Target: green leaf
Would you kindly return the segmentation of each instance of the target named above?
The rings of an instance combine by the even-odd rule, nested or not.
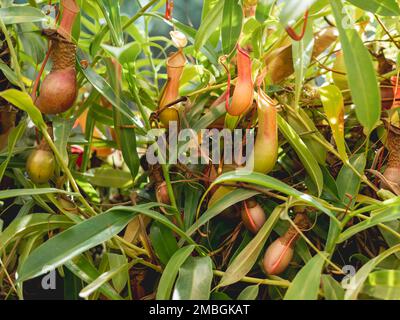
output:
[[[166,217],[155,211],[151,210],[151,208],[159,205],[155,203],[149,203],[132,207],[115,207],[104,213],[91,218],[80,223],[48,240],[34,251],[32,253],[21,267],[18,273],[18,281],[22,282],[43,274],[60,266],[66,262],[89,249],[98,245],[110,239],[122,231],[125,227],[133,218],[139,214],[143,214],[162,223],[167,226],[189,242],[193,243],[193,240],[186,236],[185,233],[171,222]]]
[[[123,230],[123,229],[135,215],[135,213],[129,213],[118,210],[111,210],[105,213],[84,221],[55,236],[47,241],[31,253],[21,267],[18,273],[18,281],[21,282],[37,277],[62,265],[66,262],[89,249],[98,245],[108,240]]]
[[[344,298],[344,290],[339,283],[335,280],[334,280],[332,276],[328,275],[322,275],[322,285],[324,293],[325,299],[326,300],[343,300]]]
[[[186,235],[184,231],[183,231],[173,223],[164,215],[160,213],[150,209],[153,207],[158,207],[161,205],[157,203],[149,203],[147,204],[139,205],[132,207],[116,207],[110,210],[114,210],[121,211],[127,213],[132,212],[138,214],[140,213],[145,215],[152,219],[157,221],[170,229],[175,233],[180,236],[183,240],[192,244],[197,244],[190,237]]]
[[[314,122],[303,108],[299,108],[295,114],[289,112],[286,119],[289,124],[296,132],[301,138],[307,147],[314,156],[317,161],[320,165],[325,166],[327,156],[327,152],[326,148],[314,139],[316,138],[322,141],[326,141],[325,137],[321,133],[317,128]]]
[[[34,104],[31,97],[29,94],[15,89],[10,89],[0,93],[0,97],[4,98],[6,100],[16,107],[28,113],[28,114],[37,127],[43,129],[47,127],[44,121],[41,113],[37,107]]]
[[[239,295],[237,298],[237,300],[256,300],[257,297],[259,293],[259,285],[255,285],[253,286],[249,286],[244,289]]]
[[[56,193],[72,195],[77,196],[77,194],[76,193],[68,192],[63,190],[52,188],[42,188],[40,189],[16,189],[0,191],[0,200],[5,199],[22,196],[27,196],[44,195],[52,193]]]
[[[118,1],[106,0],[96,0],[99,6],[102,11],[105,18],[111,34],[112,39],[115,45],[121,46],[124,42],[123,34],[122,29],[120,13],[120,6]]]
[[[226,183],[241,182],[246,183],[253,184],[269,189],[275,190],[283,193],[290,196],[294,197],[295,199],[310,205],[318,209],[326,214],[332,218],[335,222],[339,224],[339,222],[333,213],[329,209],[325,208],[320,200],[307,194],[298,191],[279,180],[269,176],[259,173],[254,173],[238,174],[234,172],[227,172],[216,179],[212,184],[211,188],[216,185],[220,183]]]
[[[371,212],[371,217],[353,226],[342,232],[338,240],[338,243],[341,243],[352,237],[357,234],[363,231],[373,227],[379,224],[394,221],[400,218],[400,206],[396,206],[387,208],[376,211]]]
[[[235,47],[240,35],[242,29],[242,25],[243,13],[242,8],[237,0],[224,0],[223,13],[221,29],[221,34],[223,53],[228,55],[232,52]]]
[[[223,292],[213,291],[211,294],[210,300],[214,300],[219,301],[219,300],[226,301],[232,300],[232,298],[230,296]]]
[[[174,26],[180,31],[186,35],[189,41],[194,42],[197,34],[197,30],[182,23],[175,19],[173,19]],[[212,64],[217,65],[218,65],[218,54],[217,54],[215,49],[209,44],[211,43],[206,43],[205,45],[200,48],[200,50],[209,60]]]
[[[391,247],[400,244],[400,239],[395,235],[384,228],[379,226],[379,229],[381,233],[389,247]],[[385,226],[397,232],[398,233],[400,233],[400,220],[395,220],[397,221],[393,221],[385,223],[384,222]],[[396,257],[400,260],[400,253],[396,253]]]
[[[24,189],[10,190],[6,190],[9,191],[4,193],[0,192],[0,197],[9,198],[17,197],[22,196],[31,197],[40,207],[44,209],[46,213],[55,213],[53,209],[48,205],[41,195],[49,193],[66,193],[62,190],[52,189],[47,188],[45,189],[32,189],[34,185],[31,181],[26,178],[22,170],[13,167],[12,171],[15,177],[15,179]],[[77,194],[71,194],[69,195],[77,196]],[[34,194],[36,192],[39,194]]]
[[[121,254],[108,253],[107,255],[110,268],[110,271],[119,269],[119,272],[115,272],[117,273],[112,277],[112,281],[113,285],[116,290],[116,291],[120,293],[124,288],[128,282],[129,278],[129,276],[128,269],[125,270],[125,268],[119,268],[125,265],[125,267],[128,263],[127,257]]]
[[[258,3],[256,11],[256,16],[257,20],[263,23],[270,17],[270,13],[271,9],[275,3],[275,0],[259,0]]]
[[[320,195],[322,191],[323,187],[323,175],[318,163],[314,156],[307,147],[303,141],[300,137],[295,131],[286,121],[282,116],[278,116],[278,122],[279,128],[282,133],[296,152],[310,177],[316,185],[318,190],[318,194]]]
[[[361,0],[346,0],[349,2],[358,7],[362,9],[379,15],[386,16],[398,16],[400,15],[400,11],[399,4],[395,1],[397,0],[367,0],[369,1]]]
[[[121,265],[102,274],[92,282],[85,287],[86,288],[83,288],[79,294],[80,297],[84,298],[88,298],[89,296],[100,288],[109,281],[117,276],[121,273],[127,273],[128,267],[129,269],[129,263],[125,263]]]
[[[131,178],[135,179],[139,171],[140,161],[137,149],[136,130],[132,127],[129,119],[116,108],[113,108],[114,114],[114,122],[115,132],[116,132],[124,160],[131,173]]]
[[[355,198],[358,193],[360,186],[361,182],[360,178],[356,175],[352,169],[345,164],[344,164],[338,175],[336,183],[338,188],[338,192],[339,198],[346,207],[350,202],[355,203]],[[366,165],[366,161],[364,153],[354,155],[350,158],[350,162],[356,169],[362,176]],[[351,198],[347,197],[350,196]]]
[[[4,24],[8,25],[9,24],[29,23],[40,22],[48,21],[48,17],[39,9],[28,6],[11,6],[6,8],[0,8],[0,19],[2,19]]]
[[[100,275],[99,271],[92,265],[89,262],[82,254],[74,259],[66,262],[65,265],[73,274],[87,283],[91,283],[97,279]],[[98,290],[108,298],[112,300],[123,300],[111,285],[105,282]]]
[[[161,277],[158,287],[156,297],[157,300],[169,300],[170,298],[174,283],[178,274],[179,269],[190,255],[193,251],[195,247],[194,245],[190,245],[182,248],[177,251],[171,258],[168,263]]]
[[[64,275],[64,300],[70,301],[72,300],[74,301],[79,300],[79,293],[82,288],[82,281],[74,274],[67,268],[63,268]]]
[[[21,121],[19,125],[16,128],[12,129],[12,130],[8,137],[8,143],[7,148],[8,154],[6,159],[1,163],[0,168],[0,181],[2,181],[2,179],[11,159],[13,156],[13,152],[16,145],[23,135],[27,126],[27,122],[25,121]]]
[[[135,126],[133,126],[129,117],[124,113],[120,111],[124,109],[124,105],[118,105],[113,107],[114,126],[117,137],[118,144],[121,149],[124,160],[131,173],[133,179],[135,179],[138,173],[140,165],[139,155],[137,150],[136,133]],[[117,96],[117,103],[119,103],[123,100],[119,99],[122,92],[119,78],[117,68],[114,63],[111,63],[111,61],[107,61],[107,66],[110,77]],[[130,111],[129,109],[125,109],[126,112]]]
[[[376,126],[380,118],[381,110],[381,97],[376,74],[370,54],[356,30],[350,26],[345,29],[342,23],[344,17],[342,1],[330,0],[339,33],[341,43],[344,54],[344,58],[347,71],[349,85],[354,103],[356,107],[356,114],[359,121],[364,127],[369,134]]]
[[[69,159],[68,155],[67,146],[69,137],[74,124],[74,120],[72,119],[65,119],[58,117],[56,117],[53,121],[54,142],[56,146],[58,151],[64,160],[64,161],[68,166],[68,159]]]
[[[164,226],[159,223],[154,222],[150,229],[150,237],[153,248],[160,261],[164,265],[166,265],[175,252],[178,250],[178,245],[176,239],[173,234],[171,230]]]
[[[301,94],[303,88],[303,84],[309,64],[310,64],[314,47],[313,21],[308,21],[305,33],[303,38],[299,41],[292,40],[292,52],[296,83],[295,98],[295,103],[296,107],[298,106]]]
[[[249,190],[237,189],[227,194],[222,198],[217,201],[209,208],[201,216],[185,233],[189,236],[191,235],[202,226],[222,212],[226,209],[230,207],[235,204],[248,199],[258,194],[259,192]]]
[[[57,215],[35,213],[35,214],[23,216],[24,217],[16,218],[0,235],[0,252],[5,248],[11,243],[17,239],[26,235],[36,232],[41,232],[46,233],[52,230],[60,228],[65,229],[70,227],[74,225],[72,221],[66,217]]]
[[[130,43],[125,45],[121,47],[116,47],[104,44],[101,45],[102,48],[113,57],[118,60],[118,62],[122,65],[136,61],[136,60],[140,53],[142,49],[142,48],[138,42],[132,42]]]
[[[337,86],[333,85],[329,85],[323,87],[319,89],[320,94],[325,113],[332,131],[339,153],[343,162],[347,162],[348,158],[346,151],[345,141],[344,136],[344,103],[343,96],[340,90]]]
[[[179,275],[175,285],[172,297],[173,300],[208,300],[210,296],[212,277],[213,279],[212,261],[210,257],[206,256],[207,257],[189,257],[179,269]]]
[[[213,108],[203,116],[193,125],[192,129],[198,132],[203,129],[207,127],[217,120],[222,116],[226,114],[226,108],[225,103],[223,103]]]
[[[89,111],[89,115],[99,123],[103,124],[109,127],[113,127],[114,124],[113,119],[113,114],[112,110],[108,109],[103,106],[96,103],[92,103],[90,108]]]
[[[103,167],[91,169],[84,173],[83,174],[77,173],[75,175],[95,186],[104,187],[123,188],[127,187],[133,183],[131,174],[128,172],[111,168]]]
[[[202,191],[201,190],[190,187],[184,189],[184,200],[185,198],[184,205],[184,218],[185,230],[188,230],[192,225],[195,220],[197,206],[198,206],[200,199],[202,195]]]
[[[223,9],[225,0],[219,0],[215,6],[209,11],[203,20],[197,32],[194,45],[196,50],[200,50],[210,37],[214,31],[218,29],[222,21]]]
[[[99,195],[96,190],[90,183],[78,178],[79,179],[75,179],[77,183],[80,188],[88,197],[92,202],[97,204],[100,203],[100,199]]]
[[[317,300],[318,296],[321,278],[322,269],[325,261],[324,257],[325,253],[322,253],[315,256],[299,271],[289,287],[285,295],[284,300]]]
[[[363,287],[362,293],[378,299],[389,300],[400,300],[400,270],[381,270],[369,274],[368,278]]]
[[[357,272],[354,276],[350,278],[350,283],[349,283],[345,293],[345,300],[356,300],[363,287],[364,283],[367,279],[369,275],[374,269],[378,265],[384,260],[391,255],[396,253],[400,251],[400,245],[392,247],[385,251],[381,253],[376,257],[370,260],[360,269]]]
[[[115,91],[106,80],[95,72],[90,68],[82,69],[81,67],[81,71],[87,79],[93,86],[101,95],[124,115],[129,121],[129,125],[135,126],[136,130],[141,134],[145,135],[146,133],[143,129],[143,125],[140,119],[132,112],[127,104],[117,95]]]
[[[284,208],[278,205],[274,210],[258,233],[248,244],[237,256],[228,267],[221,280],[218,287],[228,286],[241,280],[252,269],[258,258],[265,244],[267,239],[275,225],[277,223]]]
[[[6,64],[2,61],[0,61],[0,70],[9,81],[16,86],[20,86],[20,83],[18,78],[14,71]]]

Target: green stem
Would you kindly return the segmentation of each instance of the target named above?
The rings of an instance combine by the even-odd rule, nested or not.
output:
[[[289,221],[292,226],[302,237],[309,246],[318,254],[324,259],[326,263],[330,265],[339,272],[342,273],[342,269],[333,262],[325,255],[311,242],[291,219],[289,219]]]
[[[268,285],[284,287],[289,287],[291,283],[289,281],[285,280],[278,280],[262,279],[244,276],[240,281],[243,282],[261,285]],[[225,275],[225,272],[214,270],[213,272],[215,276],[222,277]]]
[[[128,242],[124,239],[118,236],[115,237],[118,242],[134,251],[140,255],[150,256],[149,255],[149,254],[147,251],[147,250],[141,248],[133,244]]]
[[[170,177],[169,170],[169,166],[165,164],[164,164],[162,165],[161,165],[164,177],[167,187],[168,193],[171,203],[171,204],[175,209],[176,213],[175,216],[180,227],[183,229],[184,225],[183,221],[181,217],[179,209],[177,205],[176,201],[171,182]]]
[[[21,89],[23,92],[27,92],[23,80],[23,78],[17,55],[14,48],[12,41],[10,37],[7,29],[2,19],[0,17],[0,27],[5,37],[10,53],[11,56],[13,60],[13,66],[16,74],[19,81],[19,85]]]
[[[157,0],[150,0],[149,3],[144,6],[129,20],[123,25],[122,29],[124,30],[126,29],[139,18],[154,4],[160,0]],[[167,0],[161,0],[165,2]]]
[[[128,78],[128,83],[129,85],[134,98],[140,113],[143,119],[146,129],[146,130],[150,130],[151,129],[151,125],[149,119],[149,117],[145,110],[145,108],[140,98],[136,84],[134,81],[131,81],[130,77],[135,74],[135,71],[133,67],[129,67],[130,72],[131,74]]]
[[[153,75],[154,87],[156,91],[156,96],[159,96],[158,79],[158,72],[156,69],[152,55],[151,49],[148,46],[145,50],[146,55],[147,54],[150,65]],[[144,18],[145,22],[145,26],[146,42],[148,43],[150,42],[149,35],[149,22],[150,18],[148,17],[146,17]]]
[[[219,85],[208,86],[206,87],[190,93],[186,96],[193,96],[201,94],[206,92],[211,91],[215,89],[219,89],[224,87],[227,86],[227,83],[217,84]],[[233,84],[235,84],[236,80],[237,79],[235,79],[230,82]]]

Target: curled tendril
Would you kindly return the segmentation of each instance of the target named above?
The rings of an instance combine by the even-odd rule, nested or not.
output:
[[[304,37],[307,26],[309,11],[307,10],[304,15],[304,21],[302,29],[300,34],[297,34],[293,28],[289,26],[286,27],[286,31],[291,38],[296,41],[301,41],[303,38]]]

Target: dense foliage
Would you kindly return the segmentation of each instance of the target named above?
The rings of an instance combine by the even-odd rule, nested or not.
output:
[[[202,1],[166,0],[129,1],[102,0],[20,1],[0,0],[0,299],[38,298],[47,284],[53,289],[46,293],[48,298],[129,300],[146,299],[329,299],[400,299],[400,188],[399,47],[399,0],[206,0]],[[255,166],[246,172],[238,158],[233,164],[199,154],[189,162],[182,161],[206,142],[206,128],[255,133],[254,149],[249,156]],[[155,151],[161,163],[150,163],[147,156],[159,134],[166,134],[166,143],[171,149],[174,122],[178,130],[191,129],[192,135],[176,144],[178,161],[174,161],[174,153],[164,155],[159,144]],[[220,152],[231,149],[227,137],[212,136]],[[240,145],[249,145],[250,137],[241,136]],[[51,276],[58,278],[53,288]]]

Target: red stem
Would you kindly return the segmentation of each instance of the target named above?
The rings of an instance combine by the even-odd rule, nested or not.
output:
[[[297,34],[293,28],[289,26],[286,27],[286,31],[291,38],[296,41],[301,41],[303,38],[304,37],[307,26],[309,12],[308,9],[305,13],[304,17],[304,21],[302,30],[300,34]]]
[[[37,96],[37,92],[39,85],[39,83],[45,68],[49,59],[51,52],[51,46],[49,46],[48,49],[47,53],[41,67],[37,76],[33,87],[31,97],[32,95],[33,102],[36,102]]]
[[[170,20],[173,18],[174,1],[172,0],[167,0],[166,3],[166,8],[165,19]]]

